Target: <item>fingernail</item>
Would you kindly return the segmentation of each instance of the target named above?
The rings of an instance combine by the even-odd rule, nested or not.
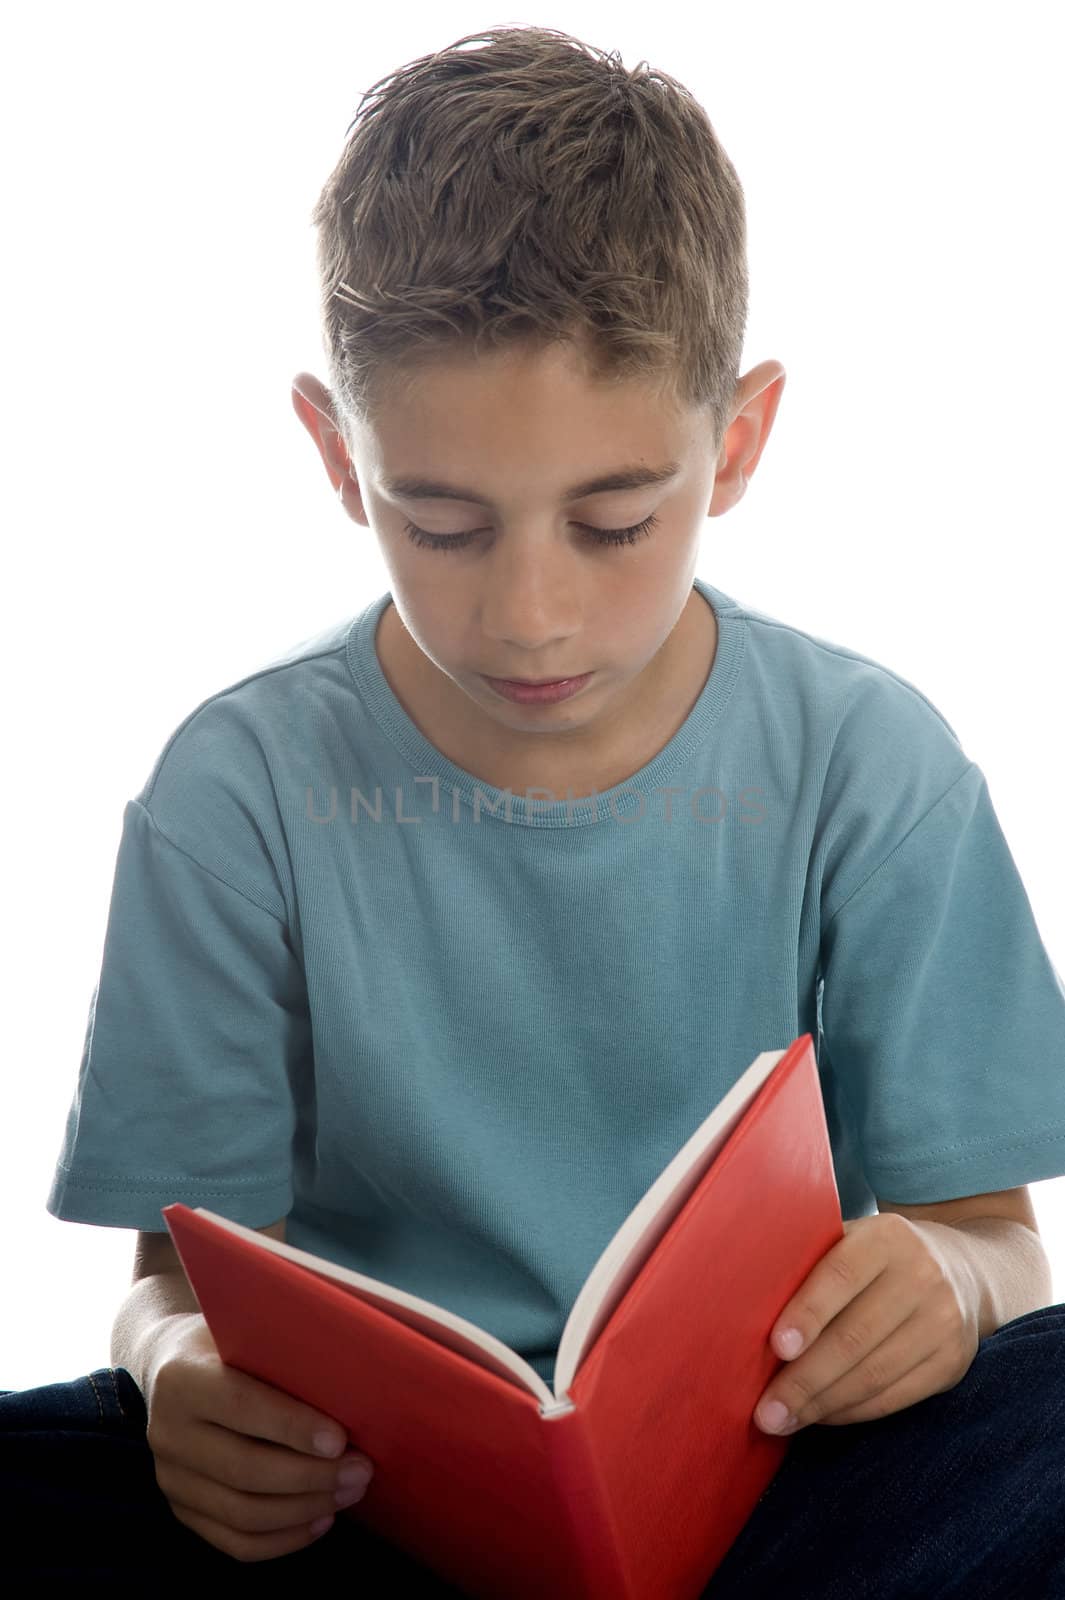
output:
[[[337,1476],[337,1484],[342,1488],[357,1487],[361,1490],[365,1489],[373,1473],[373,1467],[368,1462],[352,1461],[342,1466],[339,1470]]]
[[[321,1518],[310,1525],[310,1531],[312,1535],[317,1536],[325,1533],[331,1528],[335,1520],[334,1516],[330,1515]]]
[[[790,1328],[780,1334],[777,1341],[780,1352],[786,1358],[794,1358],[802,1347],[802,1336],[798,1329]]]
[[[779,1401],[772,1401],[764,1404],[758,1409],[757,1420],[760,1426],[766,1431],[777,1432],[789,1422],[796,1420],[788,1412],[787,1407]]]
[[[369,1479],[356,1486],[349,1487],[339,1490],[335,1495],[335,1504],[339,1510],[355,1503],[363,1498]]]

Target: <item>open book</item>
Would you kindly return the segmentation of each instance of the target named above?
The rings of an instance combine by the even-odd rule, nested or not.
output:
[[[697,1600],[783,1460],[790,1441],[763,1434],[752,1419],[757,1402],[782,1363],[767,1343],[777,1315],[826,1251],[844,1234],[812,1038],[804,1033],[785,1050],[760,1053],[665,1168],[606,1246],[573,1304],[559,1344],[553,1392],[522,1357],[485,1330],[440,1306],[205,1210],[172,1203],[161,1211],[222,1360],[336,1418],[376,1468],[365,1497],[345,1512],[480,1600]]]

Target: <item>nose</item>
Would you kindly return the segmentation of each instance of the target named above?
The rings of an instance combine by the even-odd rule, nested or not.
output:
[[[481,627],[487,637],[528,654],[540,653],[546,658],[581,630],[581,604],[576,572],[554,536],[549,533],[543,536],[511,534],[496,541],[481,569],[483,584],[480,597]],[[530,661],[526,675],[539,676],[534,663]],[[559,662],[547,660],[552,669]]]

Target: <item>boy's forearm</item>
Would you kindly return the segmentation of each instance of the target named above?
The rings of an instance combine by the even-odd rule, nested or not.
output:
[[[183,1272],[167,1272],[148,1275],[135,1283],[120,1307],[112,1327],[110,1357],[112,1366],[126,1368],[145,1395],[151,1373],[163,1341],[173,1330],[179,1321],[202,1316],[199,1305]]]

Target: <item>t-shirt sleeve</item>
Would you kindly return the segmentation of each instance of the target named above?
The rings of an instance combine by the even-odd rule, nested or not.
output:
[[[820,1050],[834,1079],[870,1189],[880,1203],[922,1204],[1013,1188],[1065,1174],[1065,987],[1042,942],[1026,892],[994,810],[984,774],[973,762],[832,915],[821,936]]]
[[[133,798],[125,808],[98,981],[93,992],[79,1076],[46,1208],[57,1219],[165,1232],[161,1208],[175,1201],[210,1209],[247,1226],[263,1227],[288,1213],[293,1203],[292,1154],[299,1083],[311,1060],[310,1024],[302,965],[292,946],[280,897],[233,885],[164,834],[146,805]]]

